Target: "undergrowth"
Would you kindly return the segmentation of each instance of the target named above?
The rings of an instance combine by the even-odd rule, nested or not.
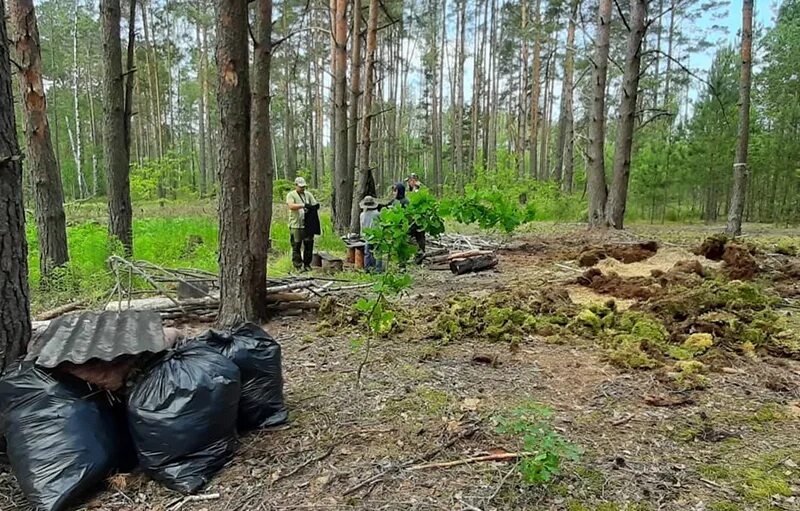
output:
[[[39,251],[34,222],[29,220],[27,224],[29,279],[34,313],[79,299],[94,302],[103,301],[115,283],[107,263],[109,256],[123,254],[121,247],[109,241],[105,224],[94,220],[96,205],[90,204],[71,216],[67,231],[70,260],[67,265],[56,270],[46,287],[42,286],[39,264]],[[197,205],[192,207],[191,213],[199,216],[168,216],[186,212],[175,204],[163,208],[153,207],[135,208],[133,228],[134,258],[151,262],[164,267],[196,268],[212,272],[218,271],[217,249],[218,245],[218,229],[215,209],[210,205],[200,212]],[[276,208],[271,234],[272,246],[269,262],[269,273],[273,276],[286,275],[292,271],[288,225],[282,208]],[[323,235],[317,238],[316,249],[339,254],[345,246],[332,229],[329,213],[322,213]],[[166,215],[153,218],[136,217],[140,215]]]
[[[537,485],[550,482],[553,478],[561,473],[562,465],[566,460],[576,461],[580,457],[581,451],[578,447],[567,440],[552,427],[552,409],[536,403],[528,403],[513,410],[509,413],[495,418],[498,433],[515,437],[521,441],[523,453],[518,462],[517,468],[524,482],[530,485]]]

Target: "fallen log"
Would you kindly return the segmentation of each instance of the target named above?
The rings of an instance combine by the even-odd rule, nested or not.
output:
[[[63,315],[77,310],[85,306],[85,301],[76,301],[39,314],[36,318],[40,321],[45,321],[49,320],[54,319]]]
[[[456,275],[462,275],[473,272],[478,272],[494,268],[498,263],[497,257],[493,254],[486,254],[463,259],[458,259],[451,261],[450,266],[451,272]]]
[[[465,259],[483,255],[490,255],[494,252],[483,250],[474,249],[476,250],[471,250],[451,253],[436,257],[430,258],[429,261],[431,264],[448,263],[460,259]]]

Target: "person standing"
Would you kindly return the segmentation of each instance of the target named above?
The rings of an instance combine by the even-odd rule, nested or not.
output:
[[[367,196],[360,202],[360,207],[363,211],[360,215],[360,224],[362,236],[366,230],[375,227],[380,214],[378,210],[379,206],[376,200],[371,196]],[[382,272],[382,267],[381,262],[375,258],[372,246],[367,242],[365,245],[365,270],[368,272]]]
[[[422,187],[422,183],[421,183],[417,174],[412,172],[407,180],[407,186],[408,190],[407,191],[411,193],[419,191]]]
[[[295,189],[287,194],[286,201],[290,214],[288,223],[290,231],[292,250],[292,260],[295,270],[309,271],[313,255],[314,235],[320,233],[320,225],[318,212],[319,204],[311,193],[306,190],[307,185],[303,176],[295,179]]]

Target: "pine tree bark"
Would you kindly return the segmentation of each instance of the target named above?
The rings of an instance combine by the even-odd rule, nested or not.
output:
[[[365,83],[363,94],[363,101],[361,125],[361,146],[359,154],[358,184],[352,208],[350,229],[354,233],[360,233],[360,207],[359,203],[368,193],[369,184],[374,181],[370,164],[371,132],[373,117],[372,111],[375,83],[374,75],[375,65],[375,57],[377,46],[377,35],[378,13],[380,8],[378,0],[370,0],[367,30],[366,50]]]
[[[73,99],[73,107],[75,128],[74,137],[71,137],[77,179],[78,183],[79,197],[83,199],[88,196],[88,189],[83,168],[81,122],[79,104],[79,78],[78,55],[78,26],[79,4],[76,0],[74,4],[73,29],[73,62],[72,77]]]
[[[349,179],[350,173],[347,167],[348,127],[347,103],[346,99],[347,87],[346,67],[347,61],[347,23],[346,18],[347,0],[331,0],[335,7],[334,16],[333,56],[334,78],[334,132],[335,137],[333,142],[334,156],[333,217],[336,230],[343,235],[349,227],[353,193],[353,180]]]
[[[128,36],[126,58],[126,75],[125,88],[124,111],[125,139],[125,144],[129,162],[130,159],[132,134],[131,123],[133,112],[133,96],[135,72],[136,65],[135,60],[135,38],[136,0],[129,0],[129,13]]]
[[[351,55],[350,82],[349,124],[348,129],[348,172],[353,172],[354,176],[357,162],[358,144],[359,117],[359,106],[361,99],[361,71],[362,67],[361,36],[362,4],[361,0],[353,0],[352,5]]]
[[[531,82],[530,131],[530,177],[536,179],[540,178],[537,168],[537,163],[538,130],[541,71],[541,0],[536,0],[534,10],[534,29],[536,33],[534,42],[532,71]]]
[[[198,79],[200,82],[200,92],[198,100],[198,132],[199,158],[199,186],[200,197],[204,197],[207,189],[207,171],[206,148],[206,127],[205,122],[206,100],[202,83],[205,81],[205,73],[202,44],[199,22],[196,26],[196,45],[198,68]]]
[[[549,141],[550,125],[550,114],[552,109],[553,83],[554,79],[553,75],[555,51],[552,51],[545,62],[544,93],[542,100],[543,109],[541,123],[541,133],[539,157],[539,171],[540,179],[544,181],[549,179],[548,145]]]
[[[604,147],[605,137],[605,98],[610,42],[610,33],[612,0],[600,0],[599,4],[596,33],[596,47],[593,62],[593,90],[589,124],[589,138],[587,156],[588,161],[587,174],[587,187],[589,202],[588,220],[589,226],[593,228],[605,226],[606,219],[605,210],[607,195],[605,176]]]
[[[129,180],[129,152],[126,144],[125,101],[123,81],[120,30],[121,13],[119,0],[101,0],[100,8],[103,33],[104,91],[104,127],[105,141],[104,145],[105,163],[107,168],[109,224],[109,235],[121,242],[127,255],[133,254],[132,237],[132,211]]]
[[[453,131],[454,135],[453,140],[454,163],[456,175],[456,180],[459,184],[459,189],[463,191],[465,174],[464,161],[463,124],[464,124],[464,67],[466,58],[465,51],[466,13],[466,0],[459,0],[458,7],[458,22],[460,29],[458,44],[456,71],[455,76],[456,82],[455,93],[456,91],[453,124]]]
[[[623,229],[626,208],[634,129],[636,121],[637,102],[641,62],[642,46],[646,31],[647,0],[632,0],[629,21],[630,31],[628,39],[620,103],[620,120],[617,129],[617,137],[613,165],[613,180],[606,209],[608,225],[617,229]]]
[[[24,354],[31,334],[27,256],[27,244],[25,230],[25,212],[23,202],[22,169],[22,157],[16,136],[15,112],[12,91],[12,78],[8,37],[6,30],[5,2],[0,1],[0,252],[2,259],[0,266],[0,348],[0,375],[11,368],[14,362]]]
[[[155,128],[157,137],[158,151],[158,157],[163,158],[165,151],[164,147],[163,126],[164,117],[162,112],[160,86],[160,81],[158,75],[158,59],[154,43],[151,37],[148,13],[147,4],[143,2],[141,12],[146,47],[145,51],[148,64],[148,70],[150,77],[150,93],[152,101]],[[164,194],[160,186],[160,196]],[[148,55],[148,50],[150,50],[151,55]]]
[[[497,39],[498,23],[497,0],[492,0],[491,15],[492,20],[491,27],[490,49],[491,51],[490,62],[489,85],[490,91],[487,95],[487,112],[485,125],[484,156],[484,162],[483,167],[485,170],[496,169],[497,121],[498,123],[498,72],[497,68],[498,56]]]
[[[526,116],[526,104],[527,100],[528,78],[527,74],[528,62],[528,1],[524,0],[521,4],[521,19],[522,49],[520,61],[520,74],[518,116],[518,145],[517,149],[518,161],[518,174],[521,178],[525,177],[526,164],[525,166],[527,137],[526,127],[527,123]],[[534,30],[538,38],[539,30],[538,25]]]
[[[558,136],[556,146],[556,165],[554,171],[554,178],[556,182],[562,184],[563,189],[567,192],[571,191],[571,172],[569,184],[565,178],[564,165],[569,123],[569,118],[572,117],[573,101],[574,51],[577,12],[580,4],[580,0],[572,0],[570,15],[568,22],[564,66],[564,78],[562,82],[562,91],[560,101],[560,112]]]
[[[268,253],[270,246],[270,228],[272,215],[274,170],[272,164],[270,101],[270,89],[272,46],[272,0],[259,0],[257,5],[255,27],[257,38],[253,63],[253,81],[250,156],[249,194],[250,210],[250,250],[253,262],[252,281],[250,287],[253,291],[254,310],[258,315],[257,319],[265,319],[267,303],[266,289]]]
[[[217,322],[220,327],[231,327],[243,321],[259,319],[254,286],[254,262],[251,254],[249,238],[251,234],[250,183],[250,131],[251,102],[249,82],[248,39],[248,0],[220,0],[218,7],[216,53],[218,76],[217,102],[221,122],[219,158],[219,228],[220,306]]]
[[[35,215],[40,256],[40,272],[44,283],[53,268],[64,265],[68,260],[68,254],[63,191],[60,173],[53,148],[47,114],[47,105],[42,77],[42,67],[39,30],[32,0],[11,0],[9,4],[11,11],[11,20],[16,33],[15,45],[19,71],[28,162],[32,177],[34,191]]]
[[[447,1],[443,0],[442,7],[441,22],[437,19],[431,19],[430,21],[435,26],[439,23],[439,28],[434,30],[441,30],[441,44],[437,52],[438,64],[433,70],[434,79],[433,104],[433,129],[432,138],[433,142],[434,190],[437,195],[441,195],[444,176],[443,175],[443,110],[444,54],[446,42],[446,23]],[[438,33],[434,38],[434,44],[438,44]]]
[[[741,71],[739,95],[739,118],[737,140],[733,177],[733,185],[726,233],[731,236],[741,235],[743,215],[747,190],[748,170],[747,164],[749,139],[750,98],[752,67],[752,32],[753,0],[743,0],[743,11],[741,57]]]

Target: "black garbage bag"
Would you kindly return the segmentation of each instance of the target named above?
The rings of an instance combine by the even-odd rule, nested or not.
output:
[[[78,380],[63,378],[57,379],[30,363],[26,363],[0,380],[0,431],[7,441],[7,453],[12,470],[26,496],[34,508],[43,511],[57,511],[62,510],[93,488],[101,484],[118,466],[119,460],[124,459],[131,447],[103,392],[94,391]]]
[[[284,404],[281,347],[269,334],[255,324],[247,323],[229,332],[208,331],[196,338],[193,342],[205,343],[235,363],[241,371],[242,391],[238,416],[238,427],[242,431],[274,426],[285,423],[288,418],[288,412]]]
[[[168,352],[153,363],[134,386],[127,401],[129,427],[142,471],[171,489],[184,493],[195,493],[231,460],[238,446],[236,420],[241,389],[239,369],[232,362],[209,347],[200,345],[185,345]]]

